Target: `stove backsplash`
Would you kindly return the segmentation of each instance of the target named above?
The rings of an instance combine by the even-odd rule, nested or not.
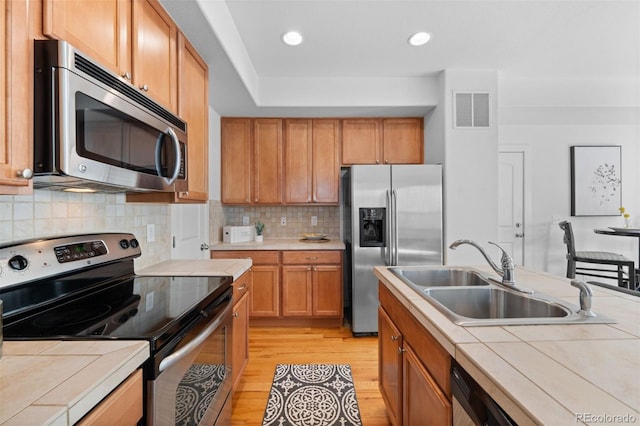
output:
[[[86,194],[68,193],[59,191],[35,190],[33,195],[17,196],[0,195],[0,244],[19,240],[42,237],[99,232],[131,232],[140,240],[142,256],[136,260],[136,268],[142,268],[170,259],[170,205],[160,204],[126,203],[124,194],[108,194],[102,193]],[[149,244],[146,240],[146,224],[155,224],[155,240]]]

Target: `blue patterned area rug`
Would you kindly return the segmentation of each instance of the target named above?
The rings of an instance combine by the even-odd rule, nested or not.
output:
[[[262,426],[361,426],[362,424],[350,367],[346,364],[277,364],[263,419]]]

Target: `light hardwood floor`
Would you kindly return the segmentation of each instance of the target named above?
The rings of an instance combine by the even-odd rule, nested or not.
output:
[[[377,337],[353,337],[349,327],[337,328],[291,328],[251,327],[249,333],[249,362],[233,398],[232,426],[255,426],[261,424],[276,364],[331,363],[350,364],[363,425],[368,426],[390,425],[378,387],[378,350]]]

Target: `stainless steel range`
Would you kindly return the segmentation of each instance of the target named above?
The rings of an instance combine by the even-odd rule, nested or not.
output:
[[[150,357],[143,367],[145,382],[145,424],[154,425],[177,424],[226,424],[230,422],[231,359],[232,305],[231,277],[174,277],[136,276],[134,272],[134,259],[142,254],[135,235],[124,233],[107,233],[60,237],[25,241],[0,246],[0,298],[3,302],[4,340],[63,339],[124,339],[147,340],[150,346]],[[190,406],[183,394],[194,390],[185,388],[186,382],[199,382],[208,392],[195,400],[206,402],[204,406]]]

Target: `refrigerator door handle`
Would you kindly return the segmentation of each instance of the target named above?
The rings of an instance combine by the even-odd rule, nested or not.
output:
[[[393,245],[392,243],[393,250],[392,265],[397,267],[398,261],[398,232],[397,209],[397,192],[394,188],[391,195],[393,223]]]
[[[386,233],[385,238],[386,242],[384,250],[385,250],[385,262],[387,266],[392,266],[393,255],[392,250],[393,241],[392,230],[393,226],[392,215],[392,196],[390,190],[386,190],[386,209],[387,213],[386,222]]]

